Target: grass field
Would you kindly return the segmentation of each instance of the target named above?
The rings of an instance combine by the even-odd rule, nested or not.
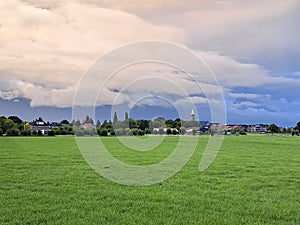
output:
[[[209,137],[200,137],[198,148],[189,162],[178,174],[163,182],[152,186],[142,187],[123,186],[109,181],[99,175],[87,165],[80,153],[73,137],[32,137],[0,138],[0,224],[285,224],[300,224],[300,141],[299,137],[277,136],[254,136],[249,135],[225,137],[222,148],[213,164],[205,171],[200,173],[197,168]],[[178,137],[170,137],[156,150],[136,155],[127,149],[119,151],[117,138],[103,138],[103,142],[111,147],[112,154],[129,163],[140,165],[141,161],[146,164],[155,162],[169,155]]]

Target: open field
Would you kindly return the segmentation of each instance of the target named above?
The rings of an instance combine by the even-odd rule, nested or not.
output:
[[[32,137],[0,138],[0,224],[285,224],[300,224],[300,137],[276,136],[254,136],[249,135],[225,137],[222,148],[213,164],[204,172],[198,172],[199,161],[209,137],[200,137],[198,148],[190,161],[179,173],[162,183],[145,187],[137,187],[125,186],[113,183],[100,176],[87,165],[80,153],[73,137]],[[145,153],[134,153],[127,149],[119,151],[117,138],[103,138],[103,142],[111,146],[111,153],[126,162],[139,165],[142,161],[148,164],[156,162],[168,156],[178,137],[169,136],[158,149]]]

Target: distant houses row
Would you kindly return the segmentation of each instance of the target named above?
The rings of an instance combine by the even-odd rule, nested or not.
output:
[[[269,125],[267,124],[240,125],[232,124],[228,125],[224,125],[216,123],[211,123],[207,121],[200,121],[199,126],[191,127],[187,127],[184,133],[191,134],[199,133],[199,134],[203,133],[207,133],[210,129],[218,128],[226,131],[237,130],[241,130],[246,132],[257,133],[263,133],[268,132],[268,129]],[[31,122],[30,123],[30,130],[33,132],[40,132],[44,135],[47,135],[50,130],[64,126],[64,124],[63,124],[55,122],[48,123],[50,122],[45,122],[40,116],[39,118]],[[177,128],[169,128],[163,127],[165,128],[153,128],[153,133],[155,134],[166,133],[171,132],[171,134],[176,134],[183,133]],[[80,126],[84,129],[94,129],[96,128],[93,124],[89,123],[84,123]]]
[[[237,130],[242,130],[246,132],[257,133],[263,133],[268,131],[269,125],[270,124],[261,124],[245,125],[238,125],[234,124],[232,125],[226,125],[222,126],[223,129],[229,131],[234,129]],[[214,125],[211,126],[214,127]]]

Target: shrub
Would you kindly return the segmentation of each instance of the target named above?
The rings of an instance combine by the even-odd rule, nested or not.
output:
[[[145,134],[151,134],[151,130],[150,132],[149,128],[146,128],[145,130]]]
[[[75,135],[78,136],[84,136],[84,130],[82,129],[76,129],[75,131]]]
[[[246,135],[247,134],[244,130],[240,130],[239,133],[241,135]]]
[[[19,130],[15,128],[12,128],[8,130],[6,134],[8,136],[19,136]]]
[[[108,136],[108,130],[106,128],[102,128],[100,131],[100,136]]]
[[[142,136],[146,133],[142,130],[140,128],[138,131],[138,135],[141,136]]]
[[[31,136],[31,131],[29,130],[22,130],[21,133],[22,136]]]
[[[60,135],[61,133],[61,131],[57,128],[53,128],[52,130],[54,133],[54,135]]]
[[[131,133],[135,136],[138,135],[139,130],[135,128],[130,130],[133,132]]]
[[[117,128],[119,129],[115,129],[115,135],[117,136],[121,136],[126,135],[125,129],[121,128]]]
[[[3,136],[3,131],[0,127],[0,136]]]
[[[168,134],[166,135],[171,135],[172,131],[169,127],[166,132]]]
[[[48,132],[48,136],[55,136],[55,132],[53,130],[49,130]]]

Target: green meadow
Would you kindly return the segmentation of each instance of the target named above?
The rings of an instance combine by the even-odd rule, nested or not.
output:
[[[0,137],[0,224],[132,224],[252,224],[295,224],[300,225],[300,137],[266,135],[248,135],[244,136],[226,136],[221,149],[215,160],[208,169],[203,172],[197,170],[209,136],[200,136],[197,148],[191,159],[180,172],[163,182],[154,185],[142,187],[127,186],[114,183],[104,178],[97,173],[86,163],[77,147],[74,137]],[[141,152],[133,151],[121,145],[116,137],[102,138],[103,143],[108,146],[112,154],[117,158],[133,165],[146,165],[159,162],[170,155],[178,140],[177,136],[168,136],[157,149],[147,152]]]

